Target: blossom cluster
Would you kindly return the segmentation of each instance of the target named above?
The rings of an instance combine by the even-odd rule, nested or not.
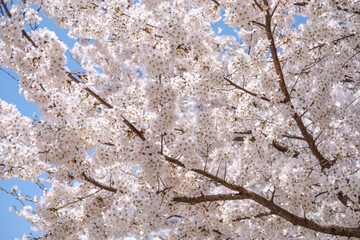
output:
[[[52,188],[44,189],[43,197],[34,199],[36,210],[25,207],[20,213],[49,239],[117,239],[135,236],[141,239],[298,239],[341,239],[345,236],[360,236],[358,225],[360,218],[360,151],[359,91],[360,83],[359,39],[360,23],[357,1],[283,1],[207,0],[139,1],[117,0],[97,1],[71,0],[33,1],[16,5],[1,0],[0,39],[0,64],[15,71],[20,76],[20,88],[27,100],[34,102],[41,107],[42,116],[32,119],[21,115],[13,105],[0,100],[0,179],[17,178],[34,182],[45,175]],[[68,36],[77,41],[70,52],[81,67],[82,72],[73,72],[65,55],[68,48],[55,32],[43,27],[37,7],[49,18],[54,18],[57,26],[69,30]],[[233,36],[217,35],[211,24],[219,21],[235,30]],[[294,14],[306,18],[306,22],[294,27]],[[40,25],[30,31],[27,24]]]

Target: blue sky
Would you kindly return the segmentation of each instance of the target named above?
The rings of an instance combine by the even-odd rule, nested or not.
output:
[[[7,239],[21,238],[24,233],[30,232],[31,224],[29,223],[23,218],[18,217],[15,212],[9,212],[9,207],[16,206],[17,209],[22,209],[22,205],[17,201],[15,197],[0,191],[0,239],[8,240]],[[4,100],[9,103],[16,105],[21,114],[31,117],[35,113],[39,114],[39,107],[32,103],[25,100],[23,96],[19,94],[19,86],[18,82],[2,71],[0,71],[0,80],[1,84],[0,91],[0,99]],[[15,185],[25,194],[42,196],[42,191],[35,184],[17,180],[8,180],[4,181],[0,180],[0,187],[8,191]],[[6,70],[16,78],[18,78],[15,74],[7,69]]]
[[[18,210],[22,209],[22,205],[15,197],[5,193],[4,191],[0,191],[0,239],[4,240],[18,238],[22,238],[23,234],[31,232],[31,224],[27,222],[24,218],[18,217],[15,212],[9,212],[9,208],[15,206]],[[0,99],[4,100],[9,103],[16,105],[21,114],[32,118],[34,113],[39,116],[41,116],[38,106],[31,102],[27,102],[24,97],[24,96],[19,93],[19,83],[15,80],[20,78],[13,72],[0,66],[0,80],[1,84],[0,91]],[[20,181],[15,179],[16,180],[8,180],[4,181],[0,180],[0,187],[8,191],[16,184],[23,194],[27,194],[31,196],[35,195],[40,196],[42,195],[42,190],[34,183]],[[41,28],[45,27],[56,32],[59,38],[63,40],[67,45],[70,50],[75,41],[67,37],[67,30],[57,28],[52,20],[42,16],[43,20],[40,25]],[[231,28],[226,27],[221,21],[217,23],[213,24],[213,29],[222,28],[221,35],[231,35],[236,36]],[[68,56],[69,63],[68,66],[72,71],[80,71],[79,66]],[[296,25],[306,22],[304,18],[296,17]],[[11,74],[15,79],[8,75]]]
[[[22,210],[22,205],[15,197],[5,193],[4,191],[0,191],[0,239],[5,240],[17,238],[21,239],[24,233],[29,233],[31,230],[31,224],[27,222],[24,218],[18,217],[15,211],[9,213],[9,208],[15,206],[18,210]],[[0,81],[1,85],[0,90],[0,99],[12,104],[16,105],[21,114],[33,118],[34,112],[37,116],[41,116],[39,109],[39,107],[32,102],[27,102],[22,94],[19,93],[19,83],[15,80],[19,80],[19,78],[14,72],[9,69],[4,68],[0,65]],[[34,183],[20,181],[15,179],[13,180],[5,180],[7,181],[0,180],[0,187],[7,191],[11,191],[11,188],[16,184],[23,194],[42,196],[42,190]],[[47,27],[47,28],[56,32],[59,38],[63,40],[67,44],[69,49],[74,45],[75,41],[67,37],[67,30],[57,28],[52,19],[48,19],[44,16],[42,16],[43,20],[40,25],[41,28]],[[69,62],[68,67],[75,71],[79,71],[78,66],[68,55]],[[26,203],[24,204],[31,205],[30,203]]]

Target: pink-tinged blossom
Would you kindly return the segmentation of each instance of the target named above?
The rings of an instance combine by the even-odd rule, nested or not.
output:
[[[342,239],[360,236],[359,222],[360,218],[360,134],[359,101],[360,93],[359,34],[360,26],[358,1],[232,0],[182,0],[160,1],[151,0],[131,1],[124,0],[92,1],[77,0],[27,1],[17,5],[0,0],[0,65],[16,71],[20,80],[20,89],[28,101],[33,101],[41,108],[42,116],[35,120],[21,115],[15,106],[0,100],[0,179],[17,179],[52,183],[51,187],[43,190],[43,197],[34,197],[36,209],[25,207],[17,213],[33,224],[35,230],[42,230],[45,239],[129,239],[133,236],[139,239],[292,239]],[[69,47],[52,31],[43,27],[37,7],[61,28],[69,29],[68,36],[76,41],[70,52],[81,67],[82,72],[72,72],[65,54]],[[230,28],[236,29],[236,37],[216,34],[210,24],[222,20]],[[294,28],[294,14],[307,18],[307,22]],[[29,200],[28,196],[14,186],[13,191],[22,202]],[[31,30],[27,24],[40,25]]]

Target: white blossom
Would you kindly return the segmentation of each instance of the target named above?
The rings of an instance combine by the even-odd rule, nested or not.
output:
[[[340,239],[360,237],[360,174],[360,120],[359,7],[358,1],[232,0],[170,0],[164,1],[146,0],[134,1],[116,0],[98,1],[68,0],[11,2],[0,0],[0,66],[11,68],[19,77],[20,90],[27,100],[39,105],[42,116],[29,118],[21,115],[15,106],[0,99],[0,175],[3,180],[15,178],[36,183],[43,189],[43,196],[32,198],[15,186],[8,192],[23,202],[32,201],[37,208],[27,206],[16,212],[31,223],[34,231],[41,231],[45,239],[188,239]],[[71,50],[55,32],[44,27],[41,16],[53,18],[57,26],[69,30],[68,36],[76,42]],[[222,29],[212,30],[212,24],[221,21],[236,32],[235,36],[220,35]],[[73,72],[66,53],[68,49],[81,68],[81,72]],[[307,21],[294,28],[295,15],[303,17]]]

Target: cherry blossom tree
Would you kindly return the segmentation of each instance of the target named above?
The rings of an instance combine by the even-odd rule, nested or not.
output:
[[[27,99],[41,107],[42,116],[32,119],[21,115],[13,105],[0,100],[0,169],[2,179],[18,179],[36,182],[44,173],[52,188],[44,189],[42,198],[34,198],[36,212],[27,207],[19,212],[49,239],[109,239],[135,236],[141,239],[284,239],[344,239],[360,237],[360,152],[360,122],[359,117],[360,77],[360,2],[356,0],[337,1],[333,0],[168,0],[164,1],[150,0],[131,1],[125,0],[25,0],[18,2],[0,0],[0,64],[16,72],[20,79],[20,89]],[[54,32],[42,27],[39,12],[55,20],[58,27],[68,29],[70,37],[77,41],[71,51],[83,70],[77,73],[68,67],[65,53],[69,49]],[[238,37],[215,34],[210,25],[221,20],[236,31]],[[295,14],[308,18],[307,23],[293,28]]]

